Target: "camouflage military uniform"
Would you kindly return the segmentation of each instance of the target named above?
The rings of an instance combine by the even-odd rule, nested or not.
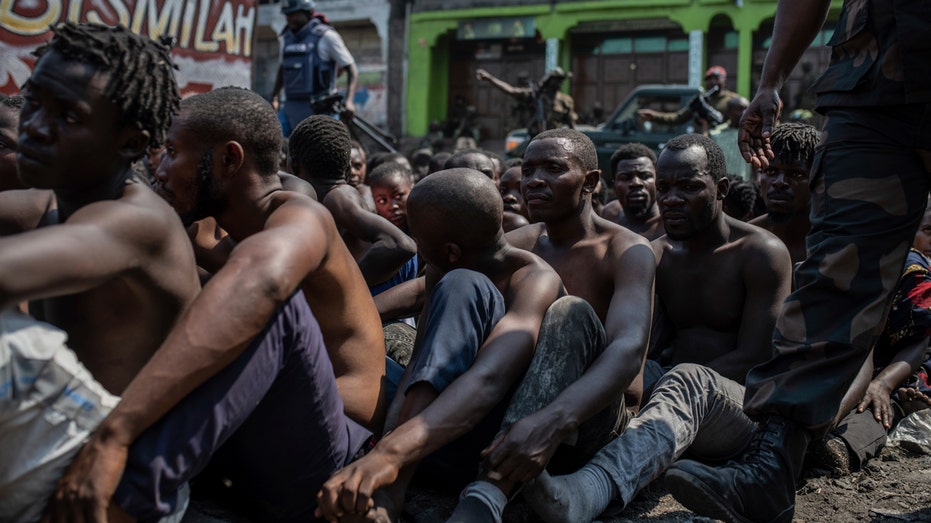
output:
[[[826,117],[821,141],[811,171],[812,227],[807,239],[809,257],[796,271],[797,290],[786,299],[774,335],[775,358],[752,369],[747,378],[745,408],[749,414],[776,414],[821,433],[828,429],[846,392],[882,330],[893,293],[928,200],[930,176],[918,150],[931,151],[931,68],[927,59],[931,50],[931,13],[926,0],[846,0],[832,42],[832,64],[813,87],[818,96],[818,110]]]
[[[578,117],[574,110],[574,101],[571,96],[558,90],[554,95],[550,96],[543,92],[536,94],[533,89],[527,88],[515,95],[521,104],[534,108],[534,112],[526,123],[529,135],[534,136],[544,130],[573,126]],[[545,124],[541,129],[539,119],[536,113],[537,96],[539,96]]]

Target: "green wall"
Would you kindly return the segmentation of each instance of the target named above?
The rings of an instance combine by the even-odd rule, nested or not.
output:
[[[458,21],[492,17],[498,18],[522,16],[534,16],[537,29],[543,38],[558,38],[560,42],[559,65],[568,70],[570,63],[570,50],[566,44],[570,30],[582,22],[621,19],[668,18],[681,26],[684,32],[699,30],[707,34],[713,18],[719,15],[728,17],[739,36],[737,79],[737,92],[749,97],[752,57],[752,34],[766,20],[775,16],[776,0],[743,0],[743,7],[737,7],[734,0],[627,0],[623,2],[614,1],[589,1],[548,4],[422,12],[413,14],[410,21],[409,57],[407,99],[407,131],[409,135],[422,135],[426,133],[430,119],[444,119],[447,107],[448,83],[448,32],[455,34]],[[842,0],[831,0],[839,7]]]

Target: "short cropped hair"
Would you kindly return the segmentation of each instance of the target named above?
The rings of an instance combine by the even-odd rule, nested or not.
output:
[[[590,138],[583,133],[574,129],[564,128],[557,128],[544,131],[534,136],[531,142],[549,138],[565,139],[569,141],[571,145],[571,149],[570,153],[577,158],[581,166],[585,171],[589,171],[598,169],[598,161],[597,152],[593,143]]]
[[[653,149],[641,143],[628,143],[620,146],[612,155],[610,159],[610,175],[612,180],[616,175],[618,163],[623,160],[633,160],[644,157],[649,158],[655,167],[657,161],[657,157]]]
[[[312,115],[304,120],[293,130],[289,139],[290,155],[293,163],[298,165],[314,180],[335,182],[347,180],[350,170],[351,149],[352,149],[350,134],[344,123],[327,115]]]
[[[719,145],[712,139],[706,136],[695,133],[688,133],[674,137],[666,143],[664,150],[673,150],[678,151],[685,150],[696,145],[704,150],[705,154],[708,161],[709,173],[716,182],[726,176],[726,163],[723,152]]]
[[[276,174],[279,168],[282,138],[281,126],[273,108],[263,97],[250,90],[237,87],[223,87],[209,92],[192,96],[182,101],[181,108],[185,113],[185,125],[208,144],[215,144],[232,140],[238,142],[254,162],[259,173],[263,175]]]
[[[473,169],[463,168],[454,168],[440,171],[424,178],[415,185],[408,197],[407,206],[409,215],[415,215],[419,218],[429,220],[431,227],[445,237],[466,247],[484,247],[496,241],[501,227],[503,215],[503,202],[493,181],[482,173]]]

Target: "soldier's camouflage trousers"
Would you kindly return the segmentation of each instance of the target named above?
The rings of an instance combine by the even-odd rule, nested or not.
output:
[[[746,382],[745,410],[749,415],[777,414],[811,429],[816,435],[829,429],[842,399],[879,336],[909,248],[923,216],[929,193],[929,172],[918,150],[931,151],[931,104],[870,108],[829,108],[811,173],[812,227],[807,238],[808,258],[796,270],[797,289],[785,300],[774,334],[774,358],[750,370]]]

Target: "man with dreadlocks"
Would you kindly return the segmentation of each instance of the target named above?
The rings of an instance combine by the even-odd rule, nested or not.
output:
[[[179,97],[167,49],[124,28],[65,23],[54,27],[51,42],[37,50],[37,65],[21,91],[26,101],[20,115],[17,155],[20,178],[25,185],[50,191],[5,191],[0,209],[0,254],[0,420],[0,521],[37,521],[54,490],[56,482],[87,438],[167,335],[199,290],[191,248],[179,219],[132,171],[129,165],[163,140],[172,113],[178,108]],[[31,315],[48,323],[12,311],[16,304],[30,299]],[[106,515],[103,508],[92,515],[102,520]],[[67,489],[62,494],[69,497],[77,490]]]
[[[373,334],[360,342],[375,345],[382,335],[373,301],[327,210],[304,194],[283,190],[277,171],[281,136],[280,125],[271,106],[255,92],[229,87],[185,99],[167,134],[165,155],[156,174],[155,189],[186,222],[210,216],[237,242],[225,263],[212,276],[167,339],[125,391],[121,400],[79,455],[63,483],[66,492],[92,483],[91,508],[109,497],[137,518],[153,519],[170,513],[176,501],[175,489],[210,465],[211,471],[232,481],[233,495],[259,521],[308,521],[316,507],[312,494],[333,471],[347,464],[372,434],[346,416],[325,343],[342,344],[365,359],[369,353],[348,335],[362,329]],[[375,358],[376,373],[370,377],[369,419],[379,414],[385,360]],[[54,512],[59,521],[75,521],[76,513]]]
[[[314,101],[335,91],[336,81],[339,71],[344,70],[347,75],[347,90],[343,109],[350,115],[355,112],[354,97],[357,85],[358,71],[355,61],[338,32],[328,24],[326,17],[314,12],[315,0],[282,0],[281,11],[286,17],[287,25],[281,34],[281,60],[272,94],[272,102],[277,107],[279,94],[283,87],[286,97],[284,105],[286,135],[303,120],[315,112],[313,105]]]
[[[760,169],[761,191],[768,213],[749,222],[772,232],[784,242],[789,250],[794,265],[808,257],[805,238],[810,228],[809,214],[811,205],[811,196],[809,184],[809,176],[815,153],[815,148],[820,140],[820,133],[812,125],[797,123],[783,123],[774,127],[773,132],[770,138],[774,155],[768,166]]]

